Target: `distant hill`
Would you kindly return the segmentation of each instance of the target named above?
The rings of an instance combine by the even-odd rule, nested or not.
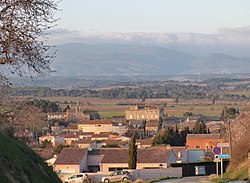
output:
[[[190,70],[187,71],[190,73],[203,73],[209,74],[207,73],[220,74],[241,73],[249,73],[250,71],[250,58],[236,58],[228,55],[220,54],[212,54],[207,56],[194,59],[191,63],[190,66]]]
[[[181,73],[188,69],[189,69],[189,64],[195,57],[191,55],[184,53],[164,48],[156,47],[139,46],[129,45],[109,44],[89,45],[87,44],[74,43],[70,44],[62,45],[57,47],[58,51],[56,60],[53,64],[52,67],[57,70],[57,73],[67,75],[155,75],[172,74]]]
[[[7,183],[45,183],[59,183],[61,182],[55,173],[45,163],[38,155],[24,144],[16,140],[7,137],[0,133],[0,182]]]
[[[56,59],[52,65],[52,69],[56,70],[55,75],[72,76],[106,76],[119,75],[123,76],[136,75],[167,75],[190,74],[194,73],[207,74],[244,73],[249,73],[250,58],[236,58],[228,55],[218,54],[213,54],[202,57],[196,57],[192,55],[166,48],[149,46],[143,46],[116,44],[100,44],[94,45],[79,43],[71,43],[57,46],[58,51]]]

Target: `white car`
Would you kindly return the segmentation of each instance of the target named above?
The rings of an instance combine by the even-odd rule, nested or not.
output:
[[[63,182],[64,183],[79,183],[88,182],[87,178],[88,180],[88,175],[84,173],[77,173],[79,174],[74,174],[66,178]]]
[[[111,182],[115,182],[122,181],[126,182],[130,180],[131,178],[128,172],[126,171],[114,171],[116,172],[112,172],[110,175],[103,177],[102,178],[102,182],[108,183]]]

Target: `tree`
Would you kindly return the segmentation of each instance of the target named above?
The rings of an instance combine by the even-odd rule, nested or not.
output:
[[[183,113],[183,117],[192,116],[194,115],[192,114],[194,113],[190,112],[186,111],[188,112]]]
[[[49,67],[55,55],[55,52],[49,52],[50,46],[44,44],[47,38],[44,36],[48,34],[48,30],[54,27],[56,21],[53,17],[57,9],[57,4],[52,0],[12,0],[10,1],[1,1],[0,4],[0,63],[1,67],[0,78],[0,82],[9,84],[7,78],[1,70],[9,70],[13,74],[17,74],[21,76],[26,73],[33,74],[43,75],[46,71],[50,71]]]
[[[145,138],[146,130],[146,122],[147,124],[146,120],[143,120],[142,123],[141,129],[143,129],[144,135]]]
[[[197,134],[207,134],[208,133],[206,125],[203,121],[199,122],[201,121],[197,121],[192,131],[192,133]]]
[[[155,136],[152,143],[153,146],[161,144],[179,145],[180,145],[179,133],[175,131],[173,127],[167,126],[169,127],[165,128],[163,132],[162,131],[160,132],[156,135]]]
[[[128,168],[131,169],[136,169],[137,161],[137,153],[136,138],[136,133],[134,132],[129,144],[129,153],[128,164]]]
[[[163,121],[162,117],[160,117],[158,123],[158,132],[162,129],[162,125]]]
[[[226,113],[224,114],[227,119],[234,119],[236,117],[237,111],[235,108],[226,108],[224,112]]]

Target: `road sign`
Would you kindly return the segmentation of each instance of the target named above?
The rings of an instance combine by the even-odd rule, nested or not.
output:
[[[217,143],[217,146],[220,147],[230,147],[230,144],[228,143]]]
[[[220,154],[221,152],[221,148],[219,147],[214,147],[213,149],[213,153],[216,154]]]
[[[230,158],[230,154],[220,154],[219,153],[218,158],[223,159],[229,159]]]

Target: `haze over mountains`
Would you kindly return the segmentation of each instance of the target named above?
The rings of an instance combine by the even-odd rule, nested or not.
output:
[[[67,43],[69,44],[58,45],[56,50],[58,50],[56,59],[52,65],[52,69],[56,70],[55,75],[72,76],[101,76],[124,75],[124,76],[131,75],[173,75],[197,73],[202,74],[215,74],[250,73],[250,57],[244,58],[238,58],[228,55],[218,53],[214,54],[209,54],[205,56],[194,56],[194,55],[162,47],[140,45],[118,44],[95,44],[73,43]]]

